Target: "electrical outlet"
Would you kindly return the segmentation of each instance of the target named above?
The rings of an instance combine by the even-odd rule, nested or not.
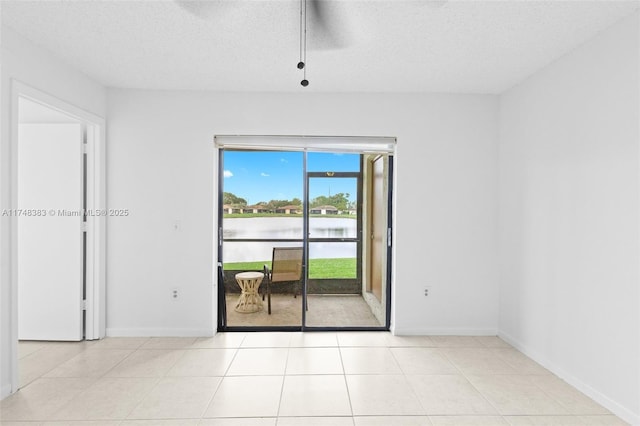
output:
[[[424,295],[425,297],[429,297],[431,294],[431,287],[425,287],[424,290]]]
[[[177,301],[179,297],[179,293],[177,288],[173,288],[172,290],[171,288],[171,298],[173,301]]]

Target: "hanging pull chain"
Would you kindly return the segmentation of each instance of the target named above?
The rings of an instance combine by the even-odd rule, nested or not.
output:
[[[309,82],[306,78],[306,54],[307,46],[306,48],[307,25],[307,7],[306,0],[300,0],[300,59],[297,65],[297,68],[303,70],[303,79],[300,84],[304,87],[308,86]]]

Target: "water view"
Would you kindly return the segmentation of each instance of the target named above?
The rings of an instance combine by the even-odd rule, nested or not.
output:
[[[223,235],[225,239],[303,239],[303,217],[251,217],[249,218],[223,218]],[[311,238],[357,238],[357,221],[352,218],[328,217],[312,217],[309,222]],[[270,260],[274,242],[234,242],[224,241],[224,262],[246,262]],[[356,258],[356,243],[349,243],[336,242],[326,243],[309,243],[309,258]],[[301,242],[291,243],[274,243],[280,246],[300,246]]]

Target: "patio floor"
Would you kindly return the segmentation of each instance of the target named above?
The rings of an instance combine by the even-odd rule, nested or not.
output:
[[[368,305],[360,295],[308,295],[308,309],[306,315],[306,325],[322,327],[347,327],[351,326],[374,327],[380,327],[381,325],[371,311]],[[227,326],[300,326],[302,321],[301,308],[302,297],[295,298],[290,294],[272,294],[272,315],[267,314],[267,300],[264,301],[264,307],[261,311],[253,313],[239,313],[234,310],[239,294],[229,294],[226,301],[227,309]]]

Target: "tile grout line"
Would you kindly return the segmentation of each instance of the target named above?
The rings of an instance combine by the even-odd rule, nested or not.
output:
[[[78,392],[76,396],[83,392],[86,392],[95,387],[98,382],[103,379],[108,378],[107,375],[111,370],[115,369],[117,365],[121,364],[124,360],[128,358],[139,349],[134,349],[121,360],[109,369],[108,369],[101,375],[94,377],[76,377],[81,379],[84,378],[91,378],[95,379],[87,388]],[[71,399],[59,407],[52,415],[55,417],[57,413],[61,411],[72,403],[75,399]],[[88,348],[84,348],[83,351],[66,361],[58,365],[59,366],[69,361],[86,352]],[[116,421],[124,422],[124,419],[113,419]],[[98,350],[112,350],[110,349],[102,349],[98,348]],[[40,378],[44,378],[43,374]],[[67,421],[64,419],[60,421]],[[72,421],[76,421],[75,419]]]
[[[212,402],[220,388],[225,378],[229,369],[239,350],[239,346],[238,348],[218,348],[224,350],[231,349],[235,349],[235,351],[232,358],[220,379],[213,393],[209,399],[200,416],[198,423],[200,423],[206,417],[204,417]],[[221,377],[219,376],[209,376],[212,377]],[[212,349],[218,349],[217,347]],[[244,336],[243,339],[244,341]]]
[[[173,367],[173,365],[167,369],[163,376],[159,377],[155,377],[156,381],[149,389],[129,411],[121,420],[121,422],[122,422],[126,421],[129,417],[135,410],[144,400],[157,386],[160,382],[161,382],[162,378],[166,377],[166,373]],[[135,351],[136,352],[140,350],[140,348]]]
[[[446,351],[442,351],[442,355],[460,372],[460,374],[467,382],[496,412],[506,423],[510,423],[504,417],[503,413],[480,391],[467,376],[461,368],[447,355]]]
[[[278,400],[278,406],[276,412],[276,426],[277,426],[279,417],[280,417],[280,410],[283,396],[284,392],[284,388],[286,377],[286,372],[288,364],[289,358],[289,353],[290,349],[291,348],[287,347],[287,356],[285,361],[284,372],[283,370],[282,380],[279,399]],[[272,347],[271,349],[277,349],[273,347]]]
[[[418,403],[422,409],[423,412],[423,416],[427,417],[430,424],[432,423],[426,408],[419,397],[416,391],[409,381],[407,374],[402,367],[396,356],[393,352],[389,346],[389,351],[397,364],[408,387]],[[420,348],[425,348],[423,347],[417,347]]]
[[[24,384],[24,386],[19,383],[18,389],[24,388],[33,383],[39,379],[45,378],[45,376],[63,364],[73,359],[84,352],[87,348],[83,348],[82,351],[75,354],[69,358],[57,364],[53,367],[47,370],[27,383]],[[31,353],[22,358],[27,358],[41,350],[46,349],[43,347],[38,350]],[[52,341],[48,341],[51,343],[64,343],[66,342]],[[79,342],[85,343],[85,340]],[[20,363],[20,360],[17,361]]]
[[[342,371],[342,375],[345,385],[347,393],[347,399],[349,404],[351,415],[351,420],[353,425],[355,426],[355,414],[353,410],[353,407],[347,379],[346,375],[347,376],[342,355],[342,347],[338,346],[338,350],[339,352]]]
[[[411,391],[413,395],[419,404],[423,411],[423,415],[428,418],[429,424],[433,424],[430,418],[426,408],[419,397],[416,391],[409,381],[407,372],[405,372],[397,358],[391,349],[393,349],[389,348],[392,356],[395,360],[398,365],[407,384],[407,386]],[[416,348],[423,349],[428,347],[420,346]]]
[[[121,422],[127,421],[129,417],[156,388],[167,376],[168,372],[174,367],[181,358],[185,356],[187,352],[185,348],[163,349],[143,349],[144,345],[152,340],[152,337],[137,348],[131,355],[136,352],[144,350],[161,350],[176,351],[181,350],[185,352],[173,362],[164,372],[161,376],[149,377],[140,377],[143,378],[151,378],[156,379],[154,384],[150,387],[148,391],[144,393],[138,401],[129,411],[124,418],[121,419]],[[115,379],[126,379],[130,377],[112,377]],[[136,420],[135,418],[130,420]]]
[[[235,351],[232,358],[224,372],[222,377],[215,390],[213,394],[209,400],[199,419],[199,424],[207,417],[204,417],[211,404],[213,400],[217,394],[225,378],[231,376],[227,376],[229,370],[239,351],[241,347],[242,343],[246,337],[246,334],[242,336],[242,338],[235,348],[231,347],[213,348],[211,349],[224,349],[222,350],[231,349],[235,349]]]

